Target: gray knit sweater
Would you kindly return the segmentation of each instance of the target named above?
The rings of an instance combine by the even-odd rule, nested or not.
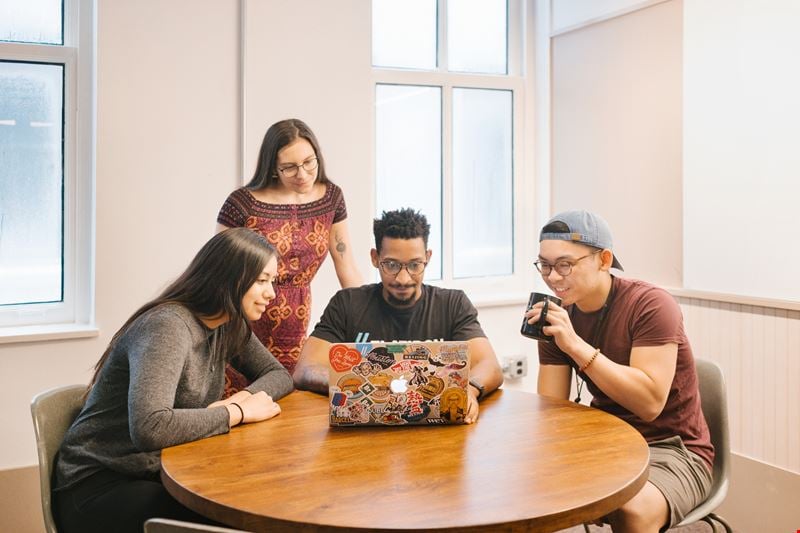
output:
[[[228,432],[230,428],[228,410],[223,406],[207,409],[208,404],[220,399],[224,390],[225,362],[211,351],[215,334],[180,304],[166,304],[148,311],[136,319],[118,341],[105,364],[79,415],[68,431],[60,448],[55,477],[55,490],[66,488],[104,468],[135,477],[154,477],[160,469],[160,452],[162,448]],[[245,350],[233,365],[253,382],[247,389],[251,392],[264,391],[276,400],[288,394],[293,386],[291,376],[253,334]]]

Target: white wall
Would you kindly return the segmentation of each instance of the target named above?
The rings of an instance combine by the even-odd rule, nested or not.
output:
[[[266,2],[246,1],[245,62],[245,181],[252,177],[263,135],[270,124],[291,117],[303,119],[317,135],[325,158],[328,176],[343,189],[348,209],[348,220],[355,257],[361,271],[371,281],[372,269],[369,259],[373,206],[372,111],[370,16],[369,3],[358,0],[327,1],[323,0],[305,0],[298,2]],[[312,328],[338,284],[331,262],[327,261],[312,284]]]
[[[800,49],[800,3],[793,0],[706,0],[685,2],[684,75],[684,228],[685,269],[684,288],[800,302],[800,285],[797,281],[800,247],[796,246],[800,225],[797,215],[797,200],[800,195],[800,129],[800,71],[796,65]]]
[[[658,4],[557,35],[551,41],[552,59],[551,186],[552,210],[589,209],[602,215],[613,229],[616,253],[625,268],[625,275],[670,287],[682,286],[682,119],[682,2],[677,0]]]
[[[241,131],[245,130],[243,173],[249,179],[265,128],[276,120],[296,115],[309,123],[320,139],[331,176],[345,191],[355,254],[365,276],[373,276],[367,255],[372,244],[372,88],[370,83],[369,4],[361,0],[333,3],[323,0],[296,0],[292,2],[244,2],[246,17],[244,93],[239,83],[240,3],[235,0],[177,0],[167,3],[145,0],[138,2],[101,2],[98,11],[98,63],[96,315],[100,336],[96,338],[0,345],[0,427],[4,428],[0,443],[0,470],[37,464],[28,402],[36,393],[59,385],[88,382],[92,368],[115,331],[133,311],[181,271],[214,230],[217,211],[229,192],[242,183]],[[518,335],[524,304],[481,310],[481,321],[500,355],[535,354],[534,343]],[[338,285],[329,260],[314,283],[313,317],[317,317]],[[240,96],[245,94],[245,126],[239,119]]]
[[[665,0],[550,0],[551,7],[551,33],[556,34],[607,19],[623,15],[637,9],[655,4]]]
[[[0,345],[0,470],[36,464],[35,446],[28,404],[36,393],[59,385],[88,382],[91,368],[115,331],[140,304],[152,297],[187,265],[194,253],[213,234],[216,214],[226,195],[238,184],[238,2],[231,0],[179,0],[168,2],[148,0],[137,2],[100,2],[98,13],[98,57],[96,211],[96,319],[101,335],[96,338]]]

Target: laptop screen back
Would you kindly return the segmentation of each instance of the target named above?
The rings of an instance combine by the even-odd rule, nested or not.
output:
[[[342,343],[332,345],[329,351],[330,369],[329,390],[330,424],[334,426],[378,425],[434,425],[463,423],[467,407],[467,390],[469,375],[469,356],[466,342],[430,341],[426,342],[392,342]]]

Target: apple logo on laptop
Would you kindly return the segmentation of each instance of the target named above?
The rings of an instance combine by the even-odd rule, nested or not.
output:
[[[396,378],[391,381],[390,386],[390,390],[394,393],[398,394],[401,393],[405,393],[407,390],[407,381],[405,377],[399,377],[401,378]]]

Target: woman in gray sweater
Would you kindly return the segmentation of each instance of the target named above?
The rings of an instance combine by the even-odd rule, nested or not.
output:
[[[249,321],[260,319],[273,295],[272,281],[278,272],[275,251],[263,236],[243,227],[220,232],[203,246],[184,273],[154,300],[139,308],[114,336],[96,366],[83,409],[69,429],[60,448],[55,470],[53,498],[60,532],[141,531],[143,523],[150,516],[205,521],[172,499],[159,481],[160,449],[226,432],[235,425],[266,420],[281,412],[276,400],[292,391],[292,377],[250,331]],[[253,382],[244,390],[223,400],[225,366],[228,362]]]

